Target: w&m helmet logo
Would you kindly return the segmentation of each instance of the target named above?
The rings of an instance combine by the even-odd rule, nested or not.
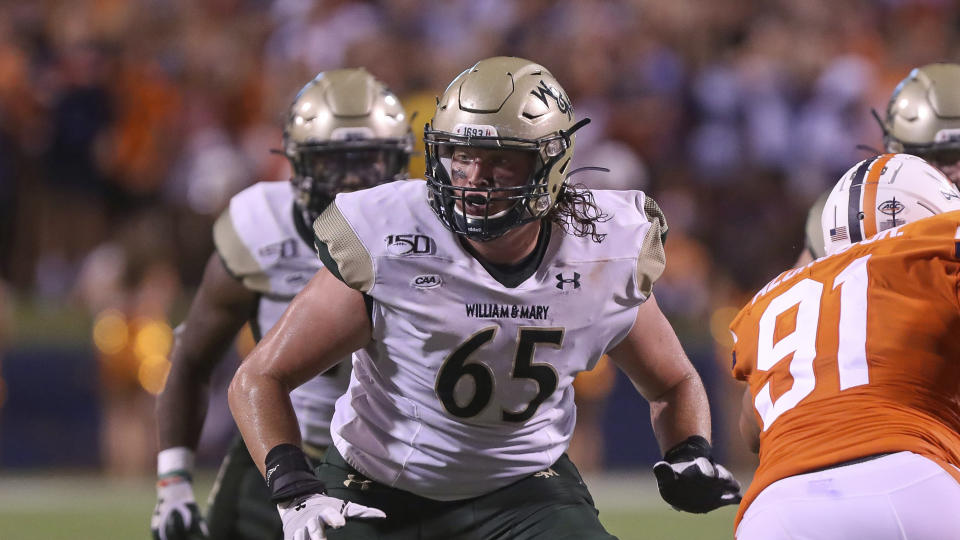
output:
[[[573,272],[573,278],[567,278],[561,273],[555,276],[557,280],[556,288],[563,290],[568,286],[572,285],[573,289],[579,289],[581,285],[580,282],[580,274],[576,272]]]

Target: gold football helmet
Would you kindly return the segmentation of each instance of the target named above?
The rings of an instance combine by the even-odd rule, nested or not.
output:
[[[296,190],[298,206],[311,223],[339,192],[361,189],[385,182],[406,178],[409,159],[413,146],[413,137],[405,112],[399,100],[384,84],[361,67],[322,72],[301,89],[289,109],[283,132],[283,152],[290,162],[294,171],[292,182]]]
[[[475,240],[485,241],[498,237],[515,227],[545,217],[553,207],[564,188],[574,150],[574,132],[589,121],[575,122],[574,112],[566,93],[546,68],[529,60],[512,57],[494,57],[480,61],[456,77],[439,99],[434,117],[424,130],[427,166],[426,177],[432,207],[443,223],[456,233]],[[463,146],[491,149],[507,149],[529,152],[534,158],[533,172],[523,185],[516,187],[462,187],[451,184],[451,157],[454,148]],[[486,201],[487,210],[480,215],[469,214],[463,211],[464,202],[471,198]],[[502,206],[506,202],[510,203],[508,209],[491,214],[489,208]]]
[[[935,63],[913,69],[907,77],[900,82],[894,91],[887,106],[885,119],[882,123],[886,151],[893,153],[907,153],[920,156],[937,165],[946,164],[951,165],[960,160],[960,65],[949,63]]]

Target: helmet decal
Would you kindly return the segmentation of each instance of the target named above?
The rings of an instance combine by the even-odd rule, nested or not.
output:
[[[548,107],[550,106],[547,96],[553,99],[559,111],[567,116],[568,120],[573,120],[573,109],[568,98],[559,90],[555,87],[548,86],[542,78],[537,87],[533,89],[530,93],[541,101]]]

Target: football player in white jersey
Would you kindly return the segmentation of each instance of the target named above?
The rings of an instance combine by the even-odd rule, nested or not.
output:
[[[338,193],[405,178],[412,145],[412,133],[399,100],[379,81],[362,68],[322,72],[299,92],[288,112],[284,128],[283,149],[293,168],[292,182],[259,182],[235,196],[214,226],[215,254],[211,256],[186,321],[178,328],[167,384],[157,403],[160,451],[158,458],[158,503],[151,523],[154,539],[175,540],[207,538],[207,523],[200,517],[191,486],[193,456],[205,416],[210,375],[243,324],[249,321],[256,339],[275,324],[291,299],[322,266],[314,253],[311,223]],[[281,522],[265,485],[242,442],[238,437],[222,465],[208,513],[209,538],[226,540],[282,538]],[[305,450],[317,461],[331,441],[329,429],[334,403],[347,387],[350,365],[345,362],[311,379],[290,394]]]
[[[914,68],[897,86],[890,97],[883,120],[874,112],[882,130],[885,152],[890,153],[904,153],[919,156],[942,172],[956,185],[960,186],[960,65],[952,63],[934,63]],[[809,212],[805,228],[805,246],[793,267],[800,267],[825,255],[824,240],[820,220],[830,189],[814,203]]]
[[[239,428],[279,507],[286,539],[352,538],[377,539],[538,538],[610,539],[576,468],[564,454],[576,421],[572,380],[608,353],[651,404],[651,422],[665,456],[654,468],[663,498],[677,509],[702,513],[739,500],[739,484],[711,455],[709,411],[704,387],[651,293],[664,265],[665,220],[656,203],[640,191],[591,191],[567,183],[578,122],[565,92],[545,67],[521,58],[496,57],[480,61],[456,77],[439,100],[434,118],[425,130],[427,180],[392,183],[337,197],[314,224],[316,246],[324,266],[240,367],[230,387],[229,402]],[[353,352],[350,388],[337,402],[332,425],[333,443],[316,472],[308,466],[287,392]]]

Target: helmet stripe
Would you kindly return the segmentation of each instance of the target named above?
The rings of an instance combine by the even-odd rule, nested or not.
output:
[[[861,242],[863,239],[862,223],[860,218],[861,206],[862,184],[867,172],[872,164],[876,160],[878,155],[862,162],[853,177],[849,188],[848,207],[848,231],[851,243]]]
[[[879,179],[887,163],[895,154],[884,154],[878,158],[870,168],[866,181],[863,186],[863,204],[862,209],[864,214],[863,225],[864,238],[869,238],[878,232],[876,211],[877,209],[877,196]]]

